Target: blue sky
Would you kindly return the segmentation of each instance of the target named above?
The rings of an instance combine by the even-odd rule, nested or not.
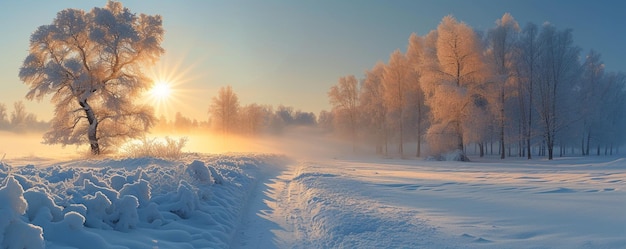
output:
[[[231,85],[243,104],[254,103],[277,105],[282,104],[317,113],[321,110],[329,108],[326,92],[341,76],[353,74],[359,78],[378,61],[387,61],[389,54],[396,49],[405,50],[409,35],[413,32],[423,35],[435,28],[444,16],[450,14],[479,30],[487,30],[506,12],[510,12],[521,25],[531,22],[541,24],[547,21],[562,29],[573,28],[575,43],[587,51],[592,48],[601,53],[608,71],[626,71],[626,1],[535,0],[411,1],[362,1],[358,0],[338,1],[325,0],[317,1],[150,1],[132,0],[121,2],[135,13],[158,14],[163,16],[166,33],[163,45],[167,52],[162,58],[161,66],[177,77],[176,87],[179,91],[176,110],[202,120],[206,119],[210,100],[220,86]],[[27,53],[29,36],[38,26],[50,23],[58,11],[67,8],[79,8],[88,10],[95,6],[103,7],[107,1],[72,1],[68,0],[48,1],[0,1],[0,53],[3,57],[0,61],[0,102],[11,106],[13,102],[22,99],[27,90],[17,77],[19,68]],[[52,104],[27,102],[27,107],[41,118],[48,119],[52,116]]]

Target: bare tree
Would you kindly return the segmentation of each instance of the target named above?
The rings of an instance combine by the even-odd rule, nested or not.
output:
[[[119,2],[109,1],[104,8],[94,8],[88,12],[77,9],[61,10],[51,24],[41,26],[31,35],[29,54],[24,61],[18,76],[31,89],[25,97],[40,100],[45,96],[51,94],[51,101],[55,106],[55,114],[52,120],[51,130],[44,135],[44,142],[48,144],[90,144],[92,155],[100,154],[101,148],[115,145],[129,138],[139,137],[155,123],[152,107],[139,105],[137,99],[143,91],[151,86],[152,81],[143,74],[142,69],[154,63],[164,51],[160,45],[163,35],[161,15],[133,14]]]
[[[354,75],[344,77],[340,77],[338,84],[330,88],[328,95],[330,103],[333,107],[333,110],[336,114],[334,119],[339,120],[343,118],[347,119],[349,132],[352,142],[354,152],[356,151],[357,119],[358,115],[359,95],[358,81]]]
[[[217,124],[224,134],[228,134],[235,130],[237,123],[237,116],[239,112],[239,103],[237,95],[233,91],[231,86],[226,86],[219,89],[217,96],[212,98],[212,102],[209,108],[209,113],[215,120]]]

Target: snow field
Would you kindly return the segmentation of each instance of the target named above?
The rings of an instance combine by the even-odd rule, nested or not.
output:
[[[321,160],[294,163],[281,156],[248,154],[210,155],[189,154],[181,160],[171,161],[152,158],[113,160],[81,160],[59,163],[49,167],[24,166],[14,167],[0,163],[0,247],[5,248],[601,248],[626,248],[626,159],[612,157],[560,158],[554,161],[538,160],[503,160],[483,159],[470,162],[452,162],[381,159]]]
[[[626,158],[590,157],[586,158],[560,158],[554,161],[538,160],[503,160],[485,159],[472,162],[444,162],[436,161],[377,159],[328,160],[301,162],[260,178],[256,198],[251,199],[251,206],[234,241],[233,248],[626,248],[626,175]]]
[[[76,161],[44,168],[29,165],[21,167],[11,167],[5,164],[0,164],[0,238],[2,248],[225,248],[231,243],[244,206],[255,181],[255,171],[267,164],[280,165],[284,159],[276,156],[260,155],[233,155],[205,156],[193,155],[176,162],[150,158],[90,161]]]

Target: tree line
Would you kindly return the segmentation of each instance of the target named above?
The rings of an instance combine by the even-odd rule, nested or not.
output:
[[[289,128],[300,127],[307,127],[312,128],[317,126],[317,118],[314,113],[297,110],[290,106],[281,105],[274,107],[270,105],[253,103],[245,105],[240,104],[238,95],[234,92],[231,86],[220,87],[217,93],[212,99],[207,111],[208,119],[200,121],[185,116],[181,112],[177,112],[173,120],[168,120],[165,116],[161,116],[158,120],[154,128],[156,132],[176,133],[195,132],[203,130],[210,130],[217,133],[225,135],[233,135],[254,136],[264,134],[268,134],[279,135]]]
[[[328,93],[334,130],[352,141],[355,151],[357,144],[365,143],[375,147],[377,153],[388,155],[390,144],[395,144],[400,155],[405,153],[404,144],[411,141],[417,144],[415,156],[422,157],[422,144],[427,145],[429,154],[438,155],[455,150],[461,152],[460,160],[467,160],[465,153],[469,144],[478,148],[481,158],[485,153],[488,145],[496,144],[501,158],[515,156],[531,158],[533,153],[551,159],[557,154],[576,153],[588,155],[595,149],[595,154],[612,154],[625,141],[626,77],[622,72],[606,72],[600,54],[592,50],[581,58],[582,49],[574,44],[572,29],[559,29],[548,23],[539,26],[530,22],[522,27],[507,13],[485,32],[475,30],[451,16],[445,16],[436,29],[423,36],[411,34],[406,52],[396,50],[391,54],[387,63],[379,62],[365,72],[364,78],[359,80],[353,75],[340,77],[337,84],[331,87]]]

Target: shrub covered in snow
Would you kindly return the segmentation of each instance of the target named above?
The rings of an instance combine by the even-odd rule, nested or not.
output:
[[[0,248],[115,248],[118,244],[124,248],[185,248],[184,242],[195,248],[206,248],[225,247],[229,245],[247,192],[254,180],[245,170],[254,170],[278,157],[265,155],[241,156],[230,155],[204,156],[196,155],[192,157],[174,161],[156,161],[152,158],[128,159],[117,161],[85,161],[81,164],[70,163],[77,166],[54,166],[46,168],[31,166],[13,168],[4,164],[0,165],[0,242]],[[144,229],[141,236],[112,241],[107,238],[118,238],[121,232],[126,233],[139,228]],[[196,229],[198,225],[211,225],[206,229]]]
[[[127,156],[135,158],[144,157],[153,157],[167,159],[179,159],[183,154],[182,150],[188,142],[188,137],[182,137],[177,140],[166,136],[162,139],[156,138],[150,138],[144,137],[137,141],[131,142],[125,145],[121,149],[121,153]]]
[[[0,188],[0,241],[2,248],[44,248],[43,229],[40,227],[24,222],[21,217],[26,213],[28,204],[23,195],[24,191],[21,185],[13,176],[9,176],[4,182],[4,186]]]
[[[462,150],[453,150],[455,151],[446,152],[436,156],[430,156],[426,159],[428,160],[435,161],[470,161],[469,159]]]

